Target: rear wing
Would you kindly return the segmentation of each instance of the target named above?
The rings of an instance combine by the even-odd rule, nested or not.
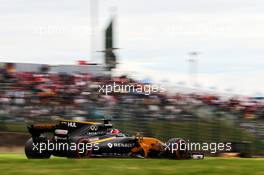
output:
[[[33,124],[27,127],[29,132],[32,136],[33,137],[39,137],[41,134],[49,132],[54,132],[55,129],[57,125],[55,124]]]

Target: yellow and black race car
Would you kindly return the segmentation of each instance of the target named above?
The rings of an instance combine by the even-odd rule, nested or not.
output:
[[[104,123],[90,122],[85,122],[65,120],[61,120],[56,124],[34,124],[27,127],[32,137],[27,142],[25,145],[25,153],[28,158],[50,158],[51,155],[71,158],[106,157],[132,157],[143,158],[147,157],[152,158],[190,159],[192,156],[186,148],[181,149],[181,144],[185,143],[184,139],[176,138],[172,138],[165,143],[155,138],[141,136],[137,134],[134,136],[128,136],[122,133],[118,129],[114,129],[109,120],[104,120]],[[201,155],[203,159],[203,155]]]

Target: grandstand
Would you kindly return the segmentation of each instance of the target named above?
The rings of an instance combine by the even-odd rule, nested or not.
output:
[[[45,66],[49,67],[49,71],[53,73],[63,73],[67,74],[84,73],[94,75],[103,75],[104,69],[105,68],[101,65],[97,64],[77,65],[48,65],[44,64],[28,63],[12,63],[15,64],[16,70],[16,72],[39,72],[43,66]],[[5,66],[6,62],[0,62],[0,67],[2,67],[3,68]]]
[[[212,94],[201,94],[197,93],[183,94],[179,92],[172,94],[157,92],[147,95],[128,92],[117,92],[106,95],[99,92],[99,85],[113,82],[120,83],[125,82],[128,84],[143,84],[126,76],[116,77],[108,77],[96,73],[71,71],[67,73],[56,72],[37,64],[12,64],[1,69],[2,73],[0,79],[0,118],[1,122],[0,129],[3,132],[9,131],[26,133],[25,125],[34,122],[41,121],[45,121],[49,122],[59,118],[83,120],[100,120],[106,116],[110,116],[114,119],[113,123],[120,127],[128,133],[133,134],[138,131],[147,136],[153,136],[165,140],[171,137],[182,137],[189,140],[199,142],[230,142],[241,146],[236,146],[235,151],[244,152],[246,156],[250,153],[259,154],[263,153],[263,139],[264,134],[263,125],[263,102],[250,98],[247,99],[247,103],[235,97],[223,100],[220,95]],[[37,67],[30,69],[21,69],[32,65]],[[17,72],[17,65],[20,66]],[[76,66],[77,71],[80,66]]]

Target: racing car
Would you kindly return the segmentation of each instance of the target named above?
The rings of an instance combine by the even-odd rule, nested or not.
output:
[[[56,156],[72,158],[81,158],[104,157],[123,157],[146,158],[158,158],[181,159],[187,159],[192,158],[192,154],[186,149],[178,149],[178,145],[186,142],[180,138],[174,138],[170,139],[166,142],[163,142],[158,139],[150,137],[144,137],[139,134],[135,134],[133,137],[122,133],[119,129],[115,129],[109,120],[106,119],[101,122],[87,122],[67,120],[60,120],[54,124],[33,124],[28,126],[28,130],[32,137],[25,143],[25,153],[28,159],[45,159],[50,158],[51,155]],[[203,158],[203,155],[198,155],[198,158]]]

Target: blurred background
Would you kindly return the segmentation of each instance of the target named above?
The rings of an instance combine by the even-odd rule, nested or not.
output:
[[[0,151],[3,152],[22,147],[28,137],[26,125],[36,122],[52,122],[61,118],[86,121],[103,119],[105,117],[111,117],[115,126],[126,133],[133,134],[139,132],[146,136],[153,136],[165,141],[172,137],[180,137],[195,142],[232,142],[234,152],[246,157],[263,155],[264,127],[264,85],[262,80],[263,70],[263,28],[264,14],[261,8],[263,1],[256,1],[216,0],[212,2],[208,0],[186,1],[135,0],[135,1],[122,0],[97,1],[99,0],[55,1],[36,2],[31,0],[24,2],[17,0],[4,2],[0,9],[0,16],[3,20],[0,31],[1,40],[0,49]],[[154,92],[149,95],[133,92],[117,92],[106,95],[99,92],[99,86],[114,83],[132,85],[161,85],[167,90],[163,92]]]

